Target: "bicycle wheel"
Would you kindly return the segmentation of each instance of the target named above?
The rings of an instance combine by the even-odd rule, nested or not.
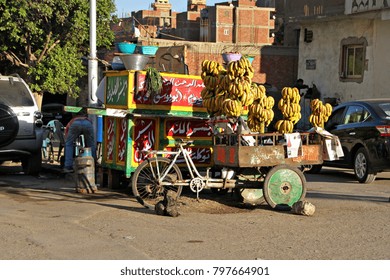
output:
[[[159,179],[159,176],[166,171],[171,162],[172,161],[166,158],[151,158],[142,162],[134,172],[132,180],[132,191],[138,202],[148,208],[154,210],[155,205],[164,198],[164,194],[169,191],[173,192],[177,195],[173,198],[177,199],[180,195],[182,190],[182,186],[162,185]],[[174,183],[177,180],[182,180],[182,175],[178,166],[175,163],[172,168],[162,182]]]

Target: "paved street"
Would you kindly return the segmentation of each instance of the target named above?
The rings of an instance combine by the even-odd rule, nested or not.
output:
[[[175,218],[160,216],[140,206],[132,196],[128,189],[120,190],[101,189],[97,194],[79,194],[74,192],[74,184],[70,175],[64,178],[55,173],[44,173],[39,177],[24,176],[18,168],[0,166],[0,259],[88,259],[92,260],[103,259],[227,259],[390,259],[390,202],[390,173],[381,174],[372,185],[356,184],[351,171],[325,168],[322,175],[306,175],[308,183],[307,200],[316,205],[316,213],[310,217],[275,211],[264,205],[253,208],[245,208],[235,203],[230,195],[216,196],[210,193],[201,193],[201,201],[197,202],[188,190],[184,191],[180,208],[180,216]]]

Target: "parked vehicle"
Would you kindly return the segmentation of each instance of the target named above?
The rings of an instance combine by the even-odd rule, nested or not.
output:
[[[385,171],[390,171],[390,98],[385,99],[373,99],[347,102],[339,105],[334,108],[331,116],[325,126],[326,130],[339,137],[344,154],[344,157],[339,160],[333,161],[324,161],[323,165],[328,166],[353,169],[357,180],[361,183],[370,183],[375,180],[377,173]],[[320,172],[322,165],[312,166],[312,168],[309,172],[315,173]]]
[[[72,118],[72,113],[64,111],[64,105],[59,103],[48,103],[43,105],[42,106],[42,116],[43,114],[42,120],[44,125],[47,125],[50,121],[55,120],[56,120],[60,121],[63,126],[66,126],[68,123]]]
[[[41,152],[42,140],[42,117],[32,93],[27,84],[18,76],[4,76],[0,75],[0,162],[7,161],[21,162],[25,174],[34,175],[40,172],[42,160]]]

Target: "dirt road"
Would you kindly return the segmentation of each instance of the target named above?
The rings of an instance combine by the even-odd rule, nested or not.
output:
[[[390,173],[383,173],[372,185],[356,184],[351,172],[343,170],[327,169],[320,175],[306,175],[308,183],[307,200],[316,206],[315,215],[309,217],[271,210],[267,205],[249,208],[244,207],[229,195],[221,196],[205,192],[200,194],[201,200],[197,201],[192,193],[185,191],[180,201],[180,216],[175,218],[160,216],[139,205],[127,190],[117,191],[102,189],[96,194],[79,194],[74,192],[74,184],[71,177],[61,178],[56,174],[44,173],[39,177],[26,176],[12,168],[0,167],[0,259],[88,259],[92,260],[103,259],[191,259],[195,260],[218,259],[226,260],[233,259],[305,260],[338,259],[390,259]]]

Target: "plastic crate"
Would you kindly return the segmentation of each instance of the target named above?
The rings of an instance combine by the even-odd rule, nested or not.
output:
[[[155,55],[159,47],[157,46],[139,46],[139,52],[146,55]]]

